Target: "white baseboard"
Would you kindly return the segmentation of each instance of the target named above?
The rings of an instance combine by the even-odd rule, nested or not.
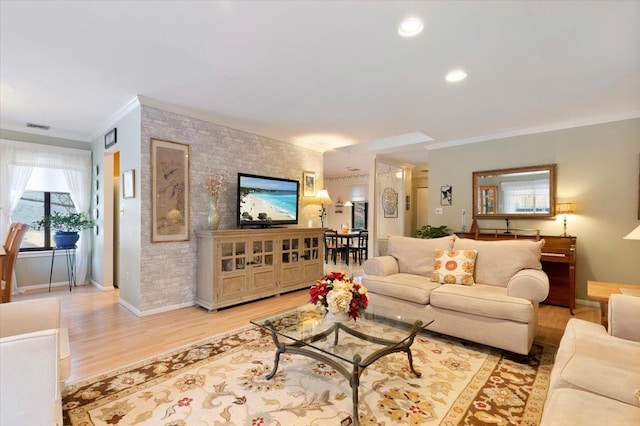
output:
[[[91,280],[90,283],[95,287],[101,291],[114,291],[116,287],[112,286],[104,286],[101,284],[93,280]]]
[[[127,302],[120,298],[118,301],[118,303],[137,316],[142,317],[156,314],[169,311],[183,308],[193,306],[196,304],[193,302],[185,302],[180,304],[168,306],[142,311],[134,307]]]
[[[46,284],[38,284],[18,287],[18,291],[21,293],[32,290],[42,289],[46,289],[49,288],[49,283],[44,283]],[[64,282],[59,282],[51,283],[51,288],[58,287],[69,287],[69,282],[67,281],[62,281]],[[78,284],[78,286],[85,285],[87,284]]]
[[[155,314],[183,308],[192,306],[196,305],[195,304],[194,300],[190,302],[186,302],[175,305],[174,305],[163,307],[152,309],[140,312],[140,316],[146,316]]]

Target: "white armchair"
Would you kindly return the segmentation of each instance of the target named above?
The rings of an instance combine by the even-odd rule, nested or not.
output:
[[[0,304],[0,408],[0,424],[12,425],[16,424],[35,425],[62,425],[61,392],[70,373],[70,356],[67,330],[60,327],[60,303],[58,298],[46,298]]]

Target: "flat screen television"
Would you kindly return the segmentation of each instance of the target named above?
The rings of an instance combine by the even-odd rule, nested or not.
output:
[[[298,224],[298,203],[300,187],[299,181],[295,180],[248,174],[238,172],[237,217],[237,224],[239,228],[248,227],[268,227],[284,225]]]

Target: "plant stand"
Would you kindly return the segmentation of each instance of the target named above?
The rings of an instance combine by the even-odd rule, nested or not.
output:
[[[52,254],[50,271],[49,286],[49,293],[51,290],[51,285],[53,268],[55,256],[56,251],[60,251],[64,250],[66,256],[67,266],[67,270],[69,286],[69,291],[73,290],[71,286],[76,287],[76,272],[75,268],[76,260],[76,252],[77,246],[73,246],[63,247],[54,247],[52,250]]]

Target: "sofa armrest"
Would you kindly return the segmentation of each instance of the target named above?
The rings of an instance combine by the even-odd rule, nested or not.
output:
[[[56,297],[36,299],[17,301],[0,305],[0,337],[4,337],[34,332],[42,330],[55,329],[60,328],[60,300]]]
[[[59,386],[58,360],[59,344],[59,330],[52,329],[0,338],[0,380],[2,387],[0,394],[0,425],[62,425],[61,390]]]
[[[397,260],[392,256],[379,256],[367,260],[363,265],[363,270],[366,275],[386,276],[395,274],[399,273],[399,266]]]
[[[507,294],[510,296],[523,298],[537,303],[541,302],[547,298],[549,291],[549,280],[547,275],[544,271],[535,269],[523,269],[515,274],[510,280],[507,286]]]
[[[608,310],[608,331],[610,335],[624,339],[640,342],[640,297],[620,294],[612,294],[609,299]]]

